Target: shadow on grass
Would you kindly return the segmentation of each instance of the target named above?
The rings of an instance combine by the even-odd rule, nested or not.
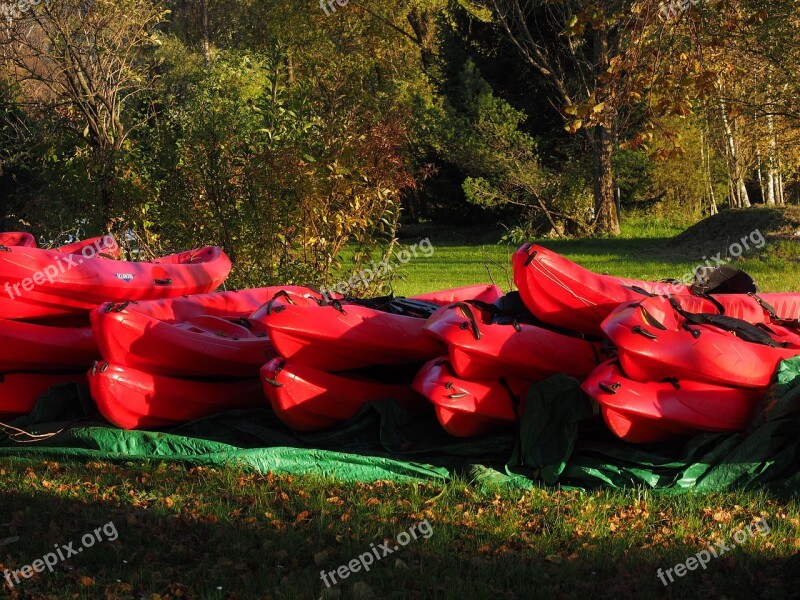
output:
[[[655,547],[627,547],[623,541],[575,531],[568,538],[550,539],[548,516],[523,528],[529,542],[459,523],[429,521],[434,531],[429,539],[416,539],[373,564],[370,571],[354,573],[328,591],[320,578],[320,570],[332,571],[418,522],[406,517],[372,527],[374,533],[355,530],[345,518],[323,519],[315,511],[294,521],[248,511],[248,506],[219,517],[192,509],[191,503],[179,510],[169,508],[163,499],[151,499],[147,509],[114,501],[65,499],[44,490],[37,494],[0,492],[0,519],[20,541],[0,547],[2,569],[17,569],[48,553],[57,544],[80,543],[81,536],[110,521],[115,524],[119,539],[100,543],[13,588],[4,587],[1,595],[33,598],[60,597],[113,598],[171,597],[204,598],[569,598],[591,594],[599,598],[795,598],[798,575],[796,559],[771,557],[749,550],[745,544],[665,587],[658,579],[656,569],[672,567],[702,549],[700,544],[686,544],[666,550]]]

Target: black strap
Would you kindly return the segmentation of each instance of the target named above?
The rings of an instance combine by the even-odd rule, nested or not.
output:
[[[657,340],[658,336],[650,332],[644,328],[638,325],[633,327],[632,332],[635,334],[642,335],[642,336],[652,340]]]
[[[650,297],[654,297],[658,295],[656,294],[652,293],[639,286],[635,285],[627,286],[623,285],[622,288],[628,289],[645,296]]]
[[[603,382],[599,382],[598,387],[603,391],[609,394],[614,395],[617,391],[623,385],[619,382],[616,382],[610,385]]]
[[[473,334],[476,340],[481,340],[481,333],[477,321],[470,305],[465,302],[458,302],[451,306],[454,308],[460,308],[463,312],[468,321],[461,325],[463,330],[471,326]]]
[[[754,299],[770,316],[774,320],[779,320],[780,318],[775,309],[768,303],[756,293],[749,293],[748,295]]]
[[[777,311],[768,303],[762,298],[755,293],[751,293],[750,296],[755,299],[758,303],[769,315],[773,323],[777,325],[796,328],[800,326],[800,319],[794,319],[784,318],[777,314]]]
[[[699,325],[711,325],[732,333],[746,341],[774,348],[786,347],[789,343],[778,343],[764,330],[744,320],[718,314],[690,313],[682,309],[678,303],[671,297],[670,301],[673,307],[687,322]],[[690,330],[695,337],[699,337],[699,331],[689,329],[685,322],[684,327]]]
[[[535,258],[538,252],[539,251],[535,251],[531,253],[530,250],[533,246],[530,246],[525,250],[527,254],[528,252],[528,256],[525,261],[524,264],[525,267],[529,266],[530,264]]]

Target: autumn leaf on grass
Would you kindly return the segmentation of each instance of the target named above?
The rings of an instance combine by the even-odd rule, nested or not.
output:
[[[297,523],[308,520],[310,516],[310,512],[308,511],[302,511],[302,512],[298,514],[295,520],[295,523]]]

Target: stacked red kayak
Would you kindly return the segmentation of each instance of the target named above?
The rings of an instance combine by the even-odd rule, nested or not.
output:
[[[111,260],[100,255],[95,246],[89,245],[78,254],[27,247],[6,247],[0,254],[0,283],[5,293],[0,294],[0,313],[4,318],[31,319],[85,314],[103,302],[160,298],[205,293],[214,290],[225,280],[231,269],[231,262],[219,247],[209,247],[163,257],[153,261],[136,262]]]
[[[684,295],[690,293],[689,287],[676,283],[652,282],[616,277],[594,273],[539,245],[525,244],[513,256],[514,280],[522,298],[529,310],[543,322],[592,335],[602,335],[601,323],[619,304],[635,302],[648,295]]]
[[[86,383],[85,370],[99,355],[91,332],[84,319],[70,320],[53,320],[41,322],[8,319],[18,317],[20,313],[10,310],[0,313],[0,399],[0,420],[16,417],[30,412],[39,396],[53,386],[70,383]],[[119,250],[112,238],[94,238],[46,250],[40,250],[34,236],[25,232],[2,232],[0,236],[0,260],[14,260],[9,258],[27,250],[34,252],[48,252],[54,255],[69,255],[91,247],[94,256],[99,254],[94,248],[104,246],[110,256],[118,255]],[[14,289],[7,280],[4,293],[8,294],[7,306],[21,298],[24,291],[17,297]],[[32,278],[30,285],[36,285]]]
[[[308,288],[294,287],[268,287],[234,292],[223,292],[141,302],[107,303],[97,308],[91,315],[93,331],[105,362],[92,368],[89,379],[91,392],[102,414],[111,422],[126,429],[169,426],[226,410],[262,405],[264,400],[258,375],[262,365],[276,355],[266,329],[257,321],[249,317],[276,298],[294,298],[293,302],[321,301],[321,296]]]
[[[517,294],[510,294],[492,304],[476,301],[457,303],[442,308],[426,322],[424,329],[430,336],[446,345],[449,356],[431,361],[417,376],[413,386],[434,403],[441,424],[452,435],[466,437],[488,432],[503,424],[516,423],[520,405],[532,383],[561,372],[582,378],[589,374],[599,363],[599,345],[580,334],[550,329],[535,320],[526,310]]]
[[[583,382],[583,390],[599,404],[607,426],[617,437],[636,443],[655,442],[700,432],[740,431],[748,425],[781,360],[800,355],[800,294],[754,294],[755,284],[744,274],[727,266],[719,269],[719,280],[730,278],[728,286],[717,286],[717,292],[731,287],[737,294],[715,293],[706,269],[698,273],[692,286],[666,282],[647,282],[592,273],[542,247],[526,243],[513,257],[515,281],[528,308],[541,320],[607,338],[617,358],[601,365]]]
[[[39,248],[30,234],[13,232],[0,234],[0,357],[0,419],[29,412],[38,396],[54,384],[85,381],[87,368],[91,393],[105,419],[122,428],[166,428],[227,410],[270,405],[277,416],[295,431],[329,429],[355,417],[368,404],[391,398],[411,412],[433,411],[444,429],[456,437],[474,436],[518,425],[532,384],[562,373],[580,380],[584,391],[596,402],[609,429],[621,439],[636,443],[656,442],[698,433],[738,431],[747,427],[781,360],[800,355],[800,294],[714,293],[726,290],[699,279],[692,285],[627,279],[593,273],[540,246],[526,244],[513,256],[514,278],[519,291],[505,295],[493,284],[433,292],[415,297],[361,300],[320,293],[307,287],[283,286],[213,293],[229,274],[231,263],[219,247],[202,248],[142,263],[116,260],[120,251],[110,238],[95,238],[48,250]],[[728,291],[751,291],[741,272]]]
[[[476,298],[491,302],[502,294],[496,286],[472,286],[406,299],[381,299],[363,304],[352,300],[330,300],[322,302],[296,302],[291,297],[279,298],[250,318],[264,325],[280,357],[265,365],[261,372],[265,393],[277,415],[294,429],[304,431],[328,428],[352,418],[365,404],[392,398],[412,411],[424,407],[424,398],[411,387],[411,377],[400,377],[393,383],[385,382],[398,366],[411,366],[412,375],[421,364],[442,354],[444,347],[424,332],[425,319],[442,304]]]
[[[52,249],[40,249],[32,235],[20,232],[0,233],[0,341],[4,342],[0,354],[0,413],[5,417],[28,413],[43,391],[60,383],[86,382],[86,371],[100,356],[88,319],[89,311],[107,299],[144,298],[178,295],[213,289],[224,280],[230,269],[230,263],[219,248],[211,248],[172,256],[147,263],[118,261],[119,247],[111,236],[87,239]]]
[[[622,439],[633,442],[656,442],[673,437],[703,431],[740,431],[749,423],[760,400],[765,394],[780,361],[800,354],[800,332],[796,329],[798,313],[784,312],[783,319],[771,313],[771,299],[785,312],[796,306],[786,295],[771,296],[766,294],[762,297],[746,295],[717,295],[712,298],[690,297],[652,297],[633,304],[620,306],[604,320],[602,327],[617,349],[619,363],[602,365],[584,384],[584,390],[599,403],[608,427]],[[781,325],[793,319],[796,327]]]

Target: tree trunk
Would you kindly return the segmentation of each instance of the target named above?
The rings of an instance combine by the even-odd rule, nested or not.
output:
[[[208,10],[208,0],[200,0],[201,20],[201,29],[203,52],[205,64],[208,67],[211,63],[210,40]]]
[[[778,175],[776,166],[777,162],[777,148],[776,135],[774,129],[774,118],[772,114],[767,115],[768,128],[770,137],[768,175],[767,174],[768,182],[766,205],[776,205],[776,191]]]
[[[594,157],[594,182],[595,222],[597,231],[614,235],[618,235],[620,231],[618,216],[616,208],[614,189],[612,160],[613,152],[613,140],[607,128],[601,125],[596,128],[596,139],[593,147]]]
[[[709,202],[709,211],[710,215],[714,215],[718,214],[714,191],[713,180],[711,172],[711,164],[710,147],[707,147],[707,141],[705,133],[701,132],[701,144],[700,148],[704,174],[704,180],[707,190]]]
[[[765,187],[760,150],[756,147],[757,165],[757,174],[762,201],[765,203],[768,203],[767,198],[768,193]]]
[[[732,184],[733,202],[734,206],[738,208],[747,207],[751,206],[742,171],[739,154],[737,148],[734,133],[727,115],[725,103],[720,92],[719,101],[720,113],[724,129],[726,140],[726,153],[728,160],[728,169]]]

